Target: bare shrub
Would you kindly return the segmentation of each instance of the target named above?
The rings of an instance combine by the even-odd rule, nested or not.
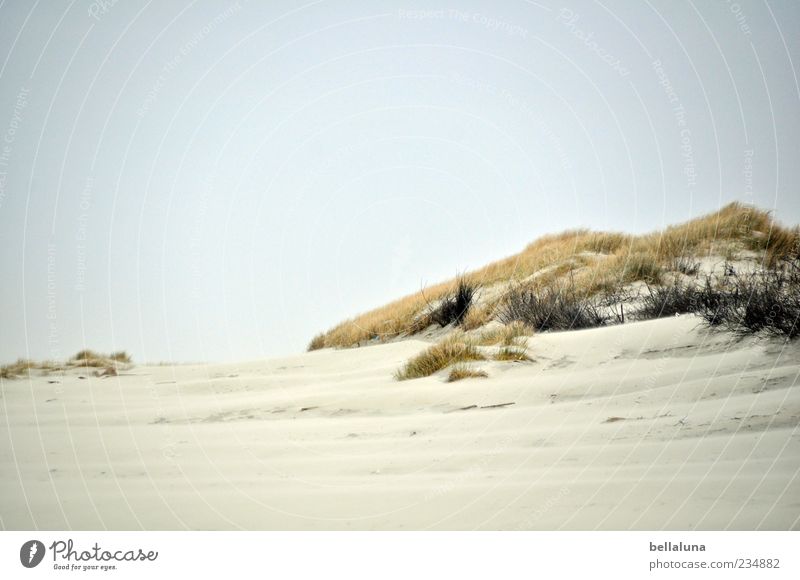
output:
[[[724,276],[717,278],[707,275],[701,287],[676,280],[672,285],[658,286],[648,286],[642,301],[642,306],[635,316],[639,319],[650,319],[686,313],[694,313],[702,317],[709,326],[724,329],[740,336],[759,334],[778,336],[793,339],[800,335],[800,262],[795,261],[775,270],[765,269],[741,275],[732,269],[726,271]]]
[[[701,315],[709,325],[723,328],[739,335],[748,335],[760,333],[794,339],[800,335],[800,262],[795,261],[775,270],[765,270],[744,275],[734,274],[727,277],[718,284],[714,284],[708,278],[700,295]]]
[[[508,324],[518,321],[530,326],[537,331],[578,329],[595,327],[605,325],[607,320],[593,300],[579,295],[576,291],[574,285],[564,286],[555,283],[554,285],[539,289],[528,287],[516,287],[509,292],[499,311],[498,317],[501,322]]]
[[[701,291],[695,286],[676,279],[672,284],[660,286],[646,285],[646,291],[642,298],[642,304],[635,314],[635,318],[641,320],[660,318],[689,313],[697,313],[703,310],[703,304],[701,298]]]
[[[439,303],[429,314],[429,320],[433,323],[445,328],[448,324],[460,325],[465,318],[471,306],[477,290],[476,286],[462,277],[458,279],[456,288],[441,299]]]

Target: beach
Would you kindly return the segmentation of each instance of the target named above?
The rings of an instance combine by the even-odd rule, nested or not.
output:
[[[419,380],[397,381],[392,372],[430,343],[413,339],[351,349],[325,349],[283,358],[233,364],[134,366],[116,376],[100,377],[80,370],[2,381],[0,460],[0,509],[2,529],[150,530],[181,529],[316,530],[585,530],[800,529],[800,389],[800,345],[775,339],[736,336],[707,329],[696,316],[681,316],[577,331],[538,333],[527,340],[532,362],[481,362],[489,377],[446,383],[444,371]]]

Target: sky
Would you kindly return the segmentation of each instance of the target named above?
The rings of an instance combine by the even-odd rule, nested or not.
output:
[[[139,362],[248,360],[301,352],[312,336],[353,315],[518,251],[541,235],[579,227],[642,233],[680,222],[737,200],[771,210],[783,224],[800,223],[800,87],[800,5],[794,1],[630,1],[386,2],[379,1],[239,2],[6,1],[0,5],[0,360],[66,358],[85,346],[102,351],[125,349]]]

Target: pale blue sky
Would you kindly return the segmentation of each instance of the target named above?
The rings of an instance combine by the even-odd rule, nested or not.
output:
[[[0,5],[0,360],[66,357],[85,345],[101,350],[126,349],[138,360],[241,360],[301,351],[312,336],[345,318],[465,270],[515,252],[540,235],[580,226],[641,232],[686,219],[737,199],[771,209],[786,223],[800,222],[800,96],[795,65],[800,62],[800,9],[796,2],[525,2],[128,2],[19,2]]]

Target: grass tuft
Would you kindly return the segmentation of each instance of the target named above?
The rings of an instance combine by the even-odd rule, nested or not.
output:
[[[519,320],[514,320],[508,324],[484,331],[479,336],[478,341],[480,345],[493,345],[512,346],[516,344],[518,338],[527,337],[534,335],[534,329],[526,323]]]
[[[484,371],[479,369],[475,370],[463,365],[455,365],[450,371],[448,375],[447,382],[454,382],[470,378],[487,378],[488,374]]]
[[[485,356],[478,350],[472,341],[461,332],[456,332],[428,348],[420,354],[407,361],[405,365],[395,373],[395,378],[401,381],[429,376],[447,367],[456,363],[481,360],[485,360]]]
[[[73,356],[71,360],[76,361],[91,361],[106,358],[102,355],[92,350],[88,349],[85,349],[80,351]]]
[[[128,364],[132,362],[131,356],[125,351],[115,351],[117,352],[112,352],[109,356],[110,359],[117,362]]]
[[[527,354],[524,349],[517,347],[511,347],[507,346],[500,349],[494,356],[494,360],[498,361],[521,362],[533,361]]]

